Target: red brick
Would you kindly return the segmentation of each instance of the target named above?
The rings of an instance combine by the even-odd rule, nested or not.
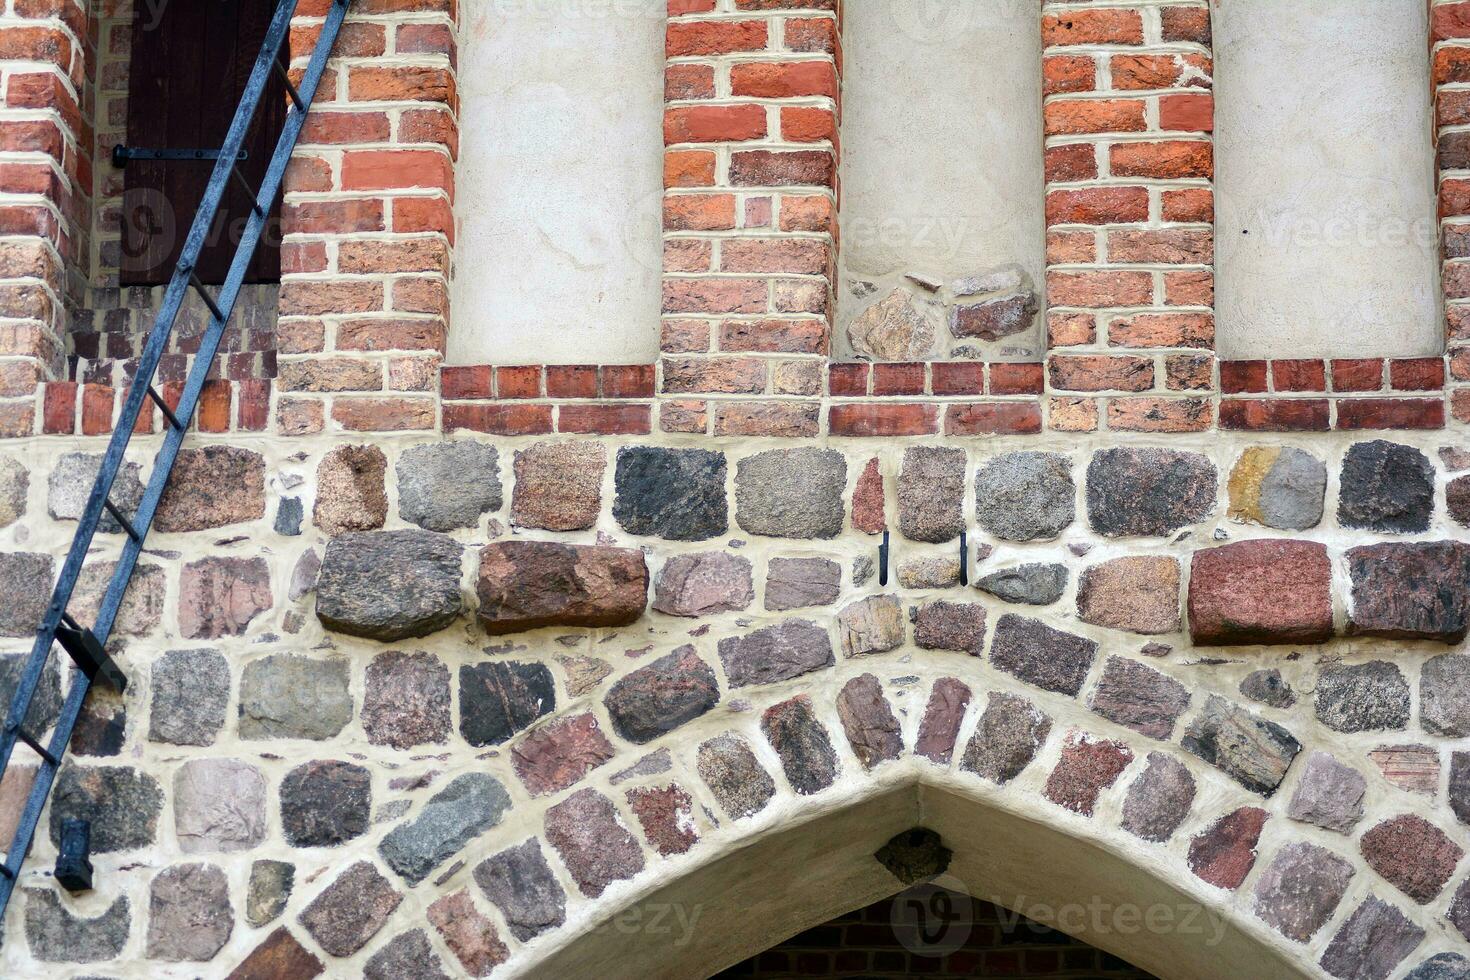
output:
[[[726,239],[721,250],[721,266],[723,271],[737,273],[771,273],[797,275],[821,275],[827,272],[832,260],[832,248],[829,242],[820,239],[777,238],[773,239]]]
[[[1166,42],[1194,42],[1208,47],[1212,45],[1211,12],[1207,7],[1165,7],[1161,12],[1162,28],[1162,39]]]
[[[946,410],[945,433],[950,436],[1036,434],[1042,431],[1042,416],[1039,402],[983,402],[953,405]]]
[[[362,150],[345,153],[342,167],[342,185],[344,190],[362,190],[416,188],[433,188],[445,190],[452,196],[454,184],[453,165],[447,154],[436,150]]]
[[[747,150],[733,153],[729,173],[730,185],[737,187],[814,186],[831,187],[835,186],[836,160],[832,150],[773,151],[767,150]]]
[[[990,364],[990,395],[1040,395],[1044,390],[1045,379],[1044,366],[1041,362],[1021,363],[998,362]]]
[[[667,64],[665,71],[664,101],[669,102],[714,98],[716,92],[713,65],[681,64]]]
[[[925,363],[874,363],[872,370],[873,384],[871,393],[875,396],[890,396],[921,395],[925,393]]]
[[[541,387],[542,369],[538,364],[529,366],[504,366],[496,368],[496,397],[502,400],[515,399],[531,399],[541,397]]]
[[[1055,348],[1086,345],[1094,343],[1096,339],[1096,317],[1088,313],[1076,313],[1050,312],[1048,316],[1048,347]]]
[[[545,370],[546,397],[563,398],[596,398],[598,394],[598,368],[593,365],[548,365]]]
[[[1160,128],[1165,131],[1204,132],[1213,132],[1214,103],[1212,94],[1187,94],[1166,96],[1159,99],[1159,108]]]
[[[766,362],[755,358],[737,357],[692,357],[688,358],[663,358],[663,391],[676,394],[706,394],[761,393],[766,389]]]
[[[1271,361],[1271,369],[1274,388],[1277,392],[1326,392],[1326,370],[1324,361],[1311,359]]]
[[[1333,390],[1339,392],[1363,392],[1380,390],[1383,386],[1384,362],[1376,357],[1366,359],[1336,359],[1331,362],[1332,382]]]
[[[902,403],[849,403],[830,406],[829,412],[829,431],[831,435],[845,437],[898,437],[938,434],[938,406],[930,404]]]
[[[668,25],[666,33],[666,57],[722,55],[737,52],[764,50],[768,42],[767,23],[763,20],[688,22],[673,22]]]
[[[664,144],[735,142],[763,138],[767,133],[765,108],[757,104],[726,106],[691,106],[666,109],[664,116]]]
[[[1113,264],[1134,263],[1140,264],[1207,265],[1214,262],[1214,232],[1208,229],[1172,229],[1161,229],[1113,231],[1107,234],[1109,262]]]
[[[1111,271],[1048,271],[1047,276],[1047,293],[1049,301],[1055,306],[1071,306],[1089,308],[1148,305],[1153,302],[1154,276],[1146,271]]]
[[[1272,398],[1268,399],[1225,399],[1220,403],[1220,428],[1229,430],[1286,432],[1299,431],[1325,432],[1330,428],[1329,402],[1325,399],[1301,399]]]
[[[1400,391],[1437,391],[1443,389],[1445,382],[1445,367],[1443,358],[1427,358],[1397,359],[1390,361],[1389,367],[1391,388]]]
[[[1092,143],[1077,143],[1046,148],[1044,159],[1045,177],[1047,183],[1079,181],[1096,179],[1099,174],[1096,152]]]
[[[663,313],[712,313],[719,314],[742,313],[764,313],[767,309],[768,288],[765,280],[753,279],[665,279],[663,285]]]
[[[1098,427],[1098,400],[1078,397],[1066,397],[1064,398],[1052,398],[1049,403],[1048,424],[1052,430],[1062,432],[1089,432],[1096,431]]]
[[[1109,398],[1107,405],[1108,428],[1118,431],[1165,433],[1199,432],[1208,430],[1212,425],[1211,405],[1207,399],[1170,398],[1164,397]]]
[[[1110,149],[1111,173],[1117,177],[1135,177],[1163,179],[1208,178],[1214,176],[1213,146],[1209,141],[1193,140],[1188,141],[1133,142],[1116,144]]]
[[[265,431],[269,423],[269,411],[272,382],[264,379],[247,379],[239,382],[237,386],[238,416],[237,428],[242,431]]]
[[[86,383],[82,388],[81,415],[81,435],[97,435],[111,433],[113,426],[113,416],[115,393],[113,387]],[[202,423],[202,410],[200,416]]]
[[[1077,55],[1050,55],[1043,59],[1043,96],[1092,91],[1096,86],[1096,61],[1093,57]]]
[[[1042,26],[1043,43],[1045,47],[1104,44],[1135,45],[1143,44],[1143,26],[1140,11],[1123,9],[1098,9],[1094,10],[1069,10],[1061,14],[1050,14],[1043,17]]]
[[[609,365],[601,368],[601,379],[603,398],[652,398],[655,392],[655,368],[651,363],[641,365]]]
[[[44,386],[42,432],[46,434],[75,434],[77,410],[76,405],[78,384],[74,382],[49,382]]]
[[[1095,392],[1106,391],[1144,391],[1153,387],[1154,379],[1152,358],[1102,355],[1054,355],[1049,359],[1048,366],[1052,388],[1063,391]]]
[[[557,413],[557,431],[564,433],[595,434],[630,434],[645,435],[651,432],[652,407],[648,405],[620,404],[569,404],[560,406]]]
[[[348,69],[348,85],[349,99],[354,102],[377,101],[412,101],[441,102],[453,105],[456,99],[453,75],[448,68],[408,66],[381,67],[353,66]]]
[[[1048,230],[1046,241],[1046,260],[1049,265],[1070,264],[1091,264],[1097,262],[1097,235],[1093,230],[1070,231]]]
[[[1108,339],[1111,346],[1141,348],[1212,348],[1214,343],[1214,317],[1208,313],[1173,313],[1169,314],[1139,314],[1112,320],[1108,326]]]
[[[1165,190],[1161,196],[1163,220],[1181,222],[1214,222],[1213,191],[1208,188],[1189,188],[1178,190]]]
[[[780,127],[782,139],[789,142],[812,142],[835,141],[837,134],[837,126],[835,114],[830,109],[819,107],[782,107],[780,114]]]
[[[716,156],[710,151],[678,151],[670,150],[664,154],[664,184],[665,188],[684,187],[698,187],[713,186],[715,177]]]
[[[1096,188],[1055,190],[1048,194],[1046,200],[1046,218],[1048,226],[1063,224],[1084,224],[1099,225],[1147,221],[1149,205],[1147,189],[1142,187],[1108,187]]]
[[[442,412],[445,433],[463,429],[497,435],[539,435],[552,433],[552,406],[544,404],[446,404]]]
[[[985,394],[985,365],[981,362],[958,361],[960,362],[934,362],[931,367],[932,375],[932,393],[936,396],[972,396]]]
[[[1445,427],[1445,404],[1443,399],[1410,399],[1358,398],[1337,400],[1337,427],[1342,430],[1368,430],[1379,429],[1402,430],[1437,430]]]
[[[868,387],[869,365],[863,362],[830,363],[828,370],[828,378],[829,394],[834,397],[860,397],[866,395]]]
[[[717,403],[714,430],[716,436],[750,436],[792,438],[812,438],[820,434],[820,419],[818,403],[812,402],[769,401],[765,402],[729,402]]]
[[[1165,305],[1214,306],[1214,279],[1212,269],[1165,272],[1163,277]]]
[[[840,38],[835,19],[828,17],[815,18],[789,18],[785,20],[783,32],[786,46],[788,50],[801,53],[818,53],[837,54],[840,47]]]
[[[432,429],[435,423],[435,402],[427,398],[405,398],[367,397],[339,398],[332,405],[331,417],[346,429],[352,431],[403,431]]]
[[[826,354],[828,339],[828,326],[825,320],[811,319],[772,319],[754,320],[727,320],[722,322],[720,330],[720,350],[730,352],[802,353]]]
[[[231,404],[233,391],[230,382],[219,379],[206,381],[201,391],[195,417],[198,430],[202,432],[221,433],[231,431]]]
[[[1044,108],[1045,131],[1047,136],[1140,132],[1147,130],[1144,101],[1140,99],[1075,99],[1048,103]]]
[[[731,67],[732,94],[737,97],[749,97],[775,99],[824,96],[835,99],[838,91],[838,82],[835,65],[825,60],[769,63],[737,63]]]

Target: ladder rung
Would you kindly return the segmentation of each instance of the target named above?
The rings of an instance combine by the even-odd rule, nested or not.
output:
[[[248,182],[240,170],[238,164],[233,164],[230,172],[251,202],[251,208],[257,216],[264,217],[264,211],[256,201],[256,194],[250,187]]]
[[[151,384],[147,389],[147,394],[162,412],[166,420],[170,426],[176,429],[181,429],[182,427],[178,419],[162,397]]]
[[[12,729],[18,738],[30,747],[50,765],[57,766],[60,762],[51,752],[37,741],[24,727],[17,725]]]
[[[123,514],[112,502],[109,498],[104,498],[104,506],[109,513],[118,523],[129,537],[141,543],[141,539],[139,534],[128,519]]]
[[[278,61],[272,61],[273,68],[284,84],[288,94],[296,108],[300,112],[305,112],[305,107],[296,88],[290,79],[288,74]]]
[[[189,273],[191,284],[201,297],[217,321],[222,324],[226,323],[226,318],[214,299],[209,293],[195,271],[191,269]]]

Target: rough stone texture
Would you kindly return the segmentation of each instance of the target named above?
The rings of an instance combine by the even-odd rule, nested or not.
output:
[[[547,811],[545,822],[547,839],[560,855],[567,870],[584,895],[595,899],[613,882],[633,877],[644,869],[644,860],[641,850],[609,800],[592,789],[583,789]]]
[[[961,565],[959,557],[930,555],[899,561],[897,572],[898,582],[901,588],[915,590],[949,589],[959,584]]]
[[[1299,448],[1253,447],[1246,450],[1231,472],[1228,487],[1230,500],[1229,515],[1232,519],[1284,530],[1306,530],[1317,526],[1322,520],[1327,480],[1326,466],[1321,460]]]
[[[896,595],[879,595],[862,599],[843,608],[838,617],[838,626],[844,657],[853,657],[890,651],[903,644],[905,636],[903,608]]]
[[[288,599],[293,603],[298,601],[315,590],[321,567],[321,558],[313,547],[304,552],[293,568],[288,587]]]
[[[962,769],[1002,785],[1017,777],[1032,761],[1050,732],[1051,719],[1029,701],[1006,693],[992,692],[988,697],[987,705],[967,746],[961,762]]]
[[[1010,603],[1040,606],[1049,605],[1060,600],[1066,589],[1069,573],[1067,566],[1059,563],[1028,563],[1011,568],[1003,569],[983,576],[975,584],[978,589]]]
[[[1045,784],[1044,795],[1054,803],[1085,816],[1091,816],[1102,791],[1112,785],[1132,761],[1134,755],[1122,742],[1101,740],[1085,732],[1073,732],[1068,735],[1059,760]]]
[[[668,772],[672,769],[672,757],[669,747],[664,747],[644,755],[632,765],[614,774],[610,780],[613,786],[644,776],[656,775]]]
[[[1144,840],[1159,843],[1167,842],[1188,816],[1196,794],[1196,783],[1188,768],[1172,756],[1159,752],[1151,752],[1147,758],[1145,768],[1132,783],[1125,798],[1122,813],[1122,825],[1125,830]]]
[[[387,460],[380,448],[367,445],[337,447],[325,455],[317,468],[317,489],[312,519],[318,528],[330,535],[382,528],[386,520],[388,505],[385,486]]]
[[[1280,644],[1305,644],[1326,642],[1333,634],[1331,562],[1325,546],[1314,542],[1262,539],[1198,551],[1193,556],[1189,585],[1188,606],[1191,637],[1197,645]]]
[[[411,885],[417,885],[438,867],[461,850],[468,842],[498,824],[512,803],[502,783],[486,773],[471,772],[458,776],[426,803],[414,819],[396,827],[383,838],[378,849],[387,865]]]
[[[286,536],[299,536],[304,518],[304,508],[300,497],[285,497],[280,500],[272,528],[279,534]]]
[[[601,660],[592,657],[574,656],[558,656],[557,660],[565,672],[565,681],[569,694],[573,697],[579,697],[596,689],[612,672],[611,665]]]
[[[417,530],[341,534],[328,543],[316,587],[316,614],[327,630],[388,642],[429,635],[451,624],[464,609],[460,590],[462,546],[446,535]]]
[[[53,559],[50,555],[35,553],[0,553],[0,593],[7,597],[5,603],[0,605],[0,637],[32,637],[39,627],[50,599],[50,586],[55,576]],[[39,588],[36,583],[46,583]]]
[[[1450,769],[1448,783],[1448,800],[1452,810],[1462,823],[1470,824],[1470,753],[1458,751],[1450,755]]]
[[[670,559],[660,571],[655,586],[654,609],[669,615],[698,618],[725,612],[745,610],[753,602],[754,592],[751,563],[747,558],[721,551],[677,556]]]
[[[940,600],[920,606],[915,616],[915,641],[919,648],[967,653],[978,657],[982,653],[988,612],[983,605],[976,603],[959,603]]]
[[[250,926],[258,928],[276,919],[285,909],[295,883],[295,868],[291,863],[274,860],[258,860],[252,863],[245,905],[245,920]]]
[[[1239,887],[1253,867],[1257,856],[1256,847],[1267,816],[1264,810],[1251,807],[1242,807],[1220,818],[1191,840],[1188,855],[1189,868],[1201,879],[1217,887],[1231,891]]]
[[[1446,488],[1446,498],[1447,510],[1451,518],[1457,523],[1465,527],[1470,527],[1470,476],[1462,476],[1449,481]],[[4,521],[0,521],[2,527]]]
[[[1055,629],[1038,620],[1007,614],[998,621],[991,649],[991,662],[996,668],[1046,690],[1075,697],[1079,693],[1096,656],[1097,644],[1091,640]]]
[[[265,460],[259,453],[227,446],[209,446],[198,449],[181,449],[154,518],[153,530],[165,532],[192,532],[261,519],[265,513]]]
[[[364,980],[452,980],[444,971],[441,962],[434,952],[423,929],[415,929],[401,934],[384,946],[369,959],[364,966]]]
[[[428,909],[428,917],[466,972],[473,977],[489,976],[495,967],[506,960],[509,955],[493,923],[476,909],[466,888],[435,901]]]
[[[390,651],[379,654],[367,667],[361,721],[371,743],[402,749],[427,743],[441,743],[447,740],[450,729],[450,688],[449,671],[439,659],[425,652],[411,653]]]
[[[514,462],[515,485],[512,499],[511,520],[516,526],[556,531],[570,531],[591,528],[596,522],[602,507],[601,487],[607,464],[607,450],[601,443],[577,441],[573,442],[542,442],[515,453]]]
[[[53,656],[46,664],[34,693],[26,719],[29,730],[43,732],[51,728],[56,722],[62,703],[60,689],[60,671],[58,658]],[[29,657],[29,651],[0,656],[0,703],[7,712]]]
[[[539,718],[552,712],[556,706],[555,685],[551,670],[544,664],[494,661],[462,665],[459,670],[460,734],[471,745],[477,747],[501,744]]]
[[[1298,942],[1307,942],[1329,921],[1345,893],[1354,873],[1351,863],[1329,850],[1304,841],[1296,841],[1284,846],[1256,882],[1254,909],[1257,916],[1288,938]]]
[[[819,558],[771,558],[765,583],[764,608],[768,611],[785,611],[794,609],[829,605],[838,599],[841,589],[841,567],[837,562]]]
[[[474,868],[473,877],[488,899],[499,908],[512,935],[523,943],[544,932],[559,926],[565,921],[565,894],[547,863],[539,841],[533,838],[519,845],[500,852],[483,861]]]
[[[711,711],[719,701],[720,695],[717,679],[712,669],[698,656],[693,645],[687,645],[629,674],[612,686],[604,700],[615,732],[621,737],[636,744],[645,744]]]
[[[54,784],[49,810],[49,828],[52,844],[59,847],[62,820],[77,818],[91,820],[91,850],[96,854],[147,847],[155,843],[158,819],[163,805],[163,793],[155,777],[128,766],[83,766],[72,763],[63,766]]]
[[[1470,980],[1470,960],[1456,953],[1440,953],[1433,956],[1418,966],[1405,976],[1404,980]]]
[[[1028,330],[1036,316],[1038,304],[1034,293],[1029,291],[1021,294],[991,298],[979,303],[956,305],[951,311],[950,332],[957,338],[977,338],[991,343]]]
[[[836,700],[837,712],[850,745],[864,767],[870,769],[882,762],[898,759],[903,750],[903,739],[899,723],[884,695],[881,683],[874,674],[864,674],[851,680],[844,685]]]
[[[113,959],[119,956],[128,939],[130,920],[130,904],[127,896],[119,896],[97,917],[74,916],[63,904],[57,892],[48,888],[25,888],[25,932],[27,944],[34,958],[46,962],[86,963]]]
[[[1214,511],[1217,491],[1217,475],[1214,467],[1204,455],[1163,449],[1123,447],[1098,451],[1089,465],[1087,476],[1087,502],[1090,524],[1095,532],[1111,537],[1138,536],[1165,536],[1187,526],[1207,520]]]
[[[53,520],[80,521],[102,463],[102,454],[65,453],[57,459],[48,479],[48,512]],[[140,478],[141,466],[135,462],[125,462],[118,470],[109,497],[122,513],[131,520],[141,500],[144,489]],[[99,533],[122,534],[121,525],[104,510],[98,525]]]
[[[858,479],[852,498],[852,522],[854,529],[866,534],[880,534],[887,528],[885,487],[879,459],[875,457],[868,461]],[[1470,511],[1470,492],[1467,492],[1467,511]]]
[[[259,769],[240,760],[225,758],[191,759],[178,768],[173,777],[173,805],[175,832],[183,853],[237,852],[255,847],[265,839],[268,825],[266,811],[267,781]],[[97,825],[94,818],[93,849],[97,848]]]
[[[1273,668],[1254,671],[1245,677],[1239,686],[1241,694],[1254,700],[1275,708],[1288,708],[1296,703],[1297,698],[1289,683],[1284,680],[1279,670]]]
[[[804,448],[764,452],[738,461],[735,481],[737,525],[749,534],[802,539],[832,539],[842,532],[845,518],[844,498],[847,468],[844,456],[836,450]]]
[[[1382,746],[1369,752],[1369,756],[1389,783],[1403,790],[1433,796],[1437,791],[1439,783],[1440,761],[1438,749],[1425,745],[1404,745],[1400,746]],[[1455,785],[1452,777],[1451,786],[1451,805],[1455,807],[1454,796]]]
[[[936,681],[920,725],[915,746],[915,753],[943,765],[948,765],[952,757],[961,725],[972,697],[971,689],[956,678],[944,677]]]
[[[697,761],[698,772],[723,810],[735,821],[763,810],[775,792],[774,780],[763,768],[746,742],[735,734],[725,734],[704,742],[698,750]]]
[[[476,527],[484,513],[500,510],[502,498],[497,449],[469,440],[411,447],[403,452],[396,465],[400,518],[427,530],[440,532]]]
[[[323,972],[324,967],[321,961],[298,942],[284,925],[276,929],[250,953],[248,957],[230,974],[228,980],[310,980]]]
[[[508,541],[493,543],[482,549],[477,584],[479,624],[493,636],[551,626],[618,626],[630,624],[644,614],[650,575],[641,550],[594,546],[576,546],[550,542]]]
[[[1151,738],[1166,740],[1171,738],[1177,719],[1189,706],[1191,697],[1185,686],[1170,676],[1133,660],[1119,657],[1110,657],[1089,703],[1090,708],[1099,715]]]
[[[1452,876],[1456,865],[1464,855],[1464,850],[1442,830],[1418,815],[1405,814],[1380,823],[1365,833],[1360,842],[1361,851],[1368,864],[1384,878],[1419,904],[1427,904],[1439,894]]]
[[[618,450],[615,471],[615,496],[613,516],[626,532],[678,541],[702,541],[721,535],[728,529],[728,507],[725,488],[727,469],[726,457],[721,453],[695,449],[673,449],[646,447],[629,447]]]
[[[1183,736],[1182,745],[1186,750],[1221,770],[1248,789],[1268,797],[1274,793],[1302,746],[1286,729],[1276,723],[1256,717],[1246,710],[1216,695],[1211,695]]]
[[[113,624],[112,636],[140,636],[152,633],[162,620],[165,606],[167,571],[164,567],[149,563],[139,563],[135,568]],[[84,565],[76,583],[68,609],[82,623],[95,623],[106,591],[116,570],[117,561],[93,561]]]
[[[361,836],[369,825],[372,804],[371,775],[367,768],[343,761],[318,760],[305,763],[290,771],[282,780],[280,790],[282,831],[287,843],[299,847],[336,846]]]
[[[1160,556],[1137,556],[1117,559],[1087,568],[1082,575],[1079,586],[1077,604],[1079,619],[1090,624],[1148,635],[1177,632],[1180,621],[1180,567],[1177,559]]]
[[[1352,583],[1350,620],[1352,633],[1394,639],[1421,639],[1452,643],[1462,642],[1470,631],[1470,543],[1441,541],[1421,543],[1389,543],[1353,548],[1347,554]]]
[[[879,361],[921,361],[933,358],[937,352],[938,328],[933,317],[920,308],[909,291],[901,287],[894,289],[881,300],[863,311],[848,327],[848,339],[855,353]]]
[[[1396,665],[1383,661],[1372,661],[1355,665],[1331,664],[1324,666],[1318,677],[1315,695],[1316,716],[1326,726],[1336,731],[1348,733],[1383,730],[1401,730],[1407,727],[1410,714],[1410,693],[1407,681]]]
[[[968,457],[963,449],[926,446],[915,446],[905,450],[897,484],[900,530],[903,535],[912,540],[934,543],[948,542],[956,538],[964,528],[963,507]]]
[[[208,557],[185,565],[181,573],[178,620],[181,634],[185,637],[207,639],[243,635],[253,619],[271,608],[273,604],[268,563],[262,558]]]
[[[761,629],[741,637],[732,637],[720,640],[717,649],[731,688],[769,684],[803,675],[833,665],[835,660],[828,631],[809,620],[787,620],[781,624]]]
[[[511,752],[517,774],[533,797],[567,789],[588,773],[611,759],[615,754],[592,714],[586,713],[555,720],[529,733]]]
[[[793,790],[802,795],[810,795],[831,786],[838,773],[837,757],[826,731],[816,717],[809,696],[802,695],[769,707],[763,714],[761,720],[762,731],[781,760],[784,773]]]
[[[213,744],[225,721],[230,689],[230,671],[225,657],[213,649],[169,651],[154,661],[150,672],[151,694],[149,738],[154,741],[183,745],[206,746]]]
[[[1445,654],[1428,660],[1421,669],[1420,695],[1421,723],[1428,733],[1458,738],[1470,735],[1470,654]]]
[[[0,461],[0,530],[18,521],[26,513],[26,503],[29,487],[29,471],[18,461],[4,456]]]
[[[353,701],[349,691],[349,662],[341,658],[323,660],[289,654],[274,654],[246,664],[242,673],[239,708],[239,736],[244,739],[291,738],[325,740],[338,734],[352,719]]]
[[[1338,519],[1344,527],[1387,533],[1421,533],[1427,530],[1434,510],[1435,488],[1435,472],[1427,457],[1417,449],[1381,440],[1354,444],[1345,455],[1340,477]]]
[[[1039,452],[1016,452],[999,456],[983,465],[976,474],[977,523],[994,537],[1010,541],[1052,540],[1075,521],[1076,489],[1071,473],[1071,462],[1065,455]]]
[[[699,841],[693,822],[693,801],[683,789],[676,785],[630,789],[627,793],[628,802],[649,842],[660,855],[667,856],[686,853]]]
[[[1371,895],[1354,912],[1339,929],[1318,962],[1325,971],[1340,980],[1385,980],[1395,969],[1422,941],[1425,931],[1407,919],[1399,910]]]
[[[1451,903],[1446,916],[1460,933],[1470,939],[1470,878],[1466,878],[1457,888],[1452,897]],[[1470,977],[1470,963],[1467,963],[1466,973]]]
[[[1292,819],[1346,834],[1362,819],[1367,786],[1365,777],[1357,770],[1342,763],[1326,752],[1316,751],[1308,755],[1286,814]]]
[[[229,899],[228,881],[223,871],[216,866],[204,864],[189,864],[168,868],[158,874],[151,883],[146,952],[147,958],[171,961],[207,962],[212,959],[226,943],[234,927],[234,911]]]
[[[403,898],[369,861],[359,861],[348,868],[304,909],[298,919],[320,946],[333,956],[346,957],[362,948],[382,927]]]

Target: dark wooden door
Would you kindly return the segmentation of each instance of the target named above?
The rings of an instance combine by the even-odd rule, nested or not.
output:
[[[129,81],[127,146],[141,148],[218,148],[223,142],[267,30],[276,0],[182,0],[161,5],[136,3]],[[177,161],[130,161],[126,167],[122,222],[121,284],[154,285],[168,282],[207,186],[213,162]],[[250,197],[233,181],[200,258],[198,270],[205,283],[218,284],[224,279],[250,209]],[[284,86],[273,74],[244,147],[250,156],[240,166],[252,188],[259,188],[288,110]],[[280,279],[278,202],[245,281],[274,282]]]

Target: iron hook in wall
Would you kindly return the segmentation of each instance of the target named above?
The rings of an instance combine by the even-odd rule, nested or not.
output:
[[[890,533],[886,528],[883,533],[883,541],[879,548],[879,556],[878,560],[879,568],[879,582],[880,586],[886,586],[888,583],[888,576],[889,554],[890,547],[889,543]]]

